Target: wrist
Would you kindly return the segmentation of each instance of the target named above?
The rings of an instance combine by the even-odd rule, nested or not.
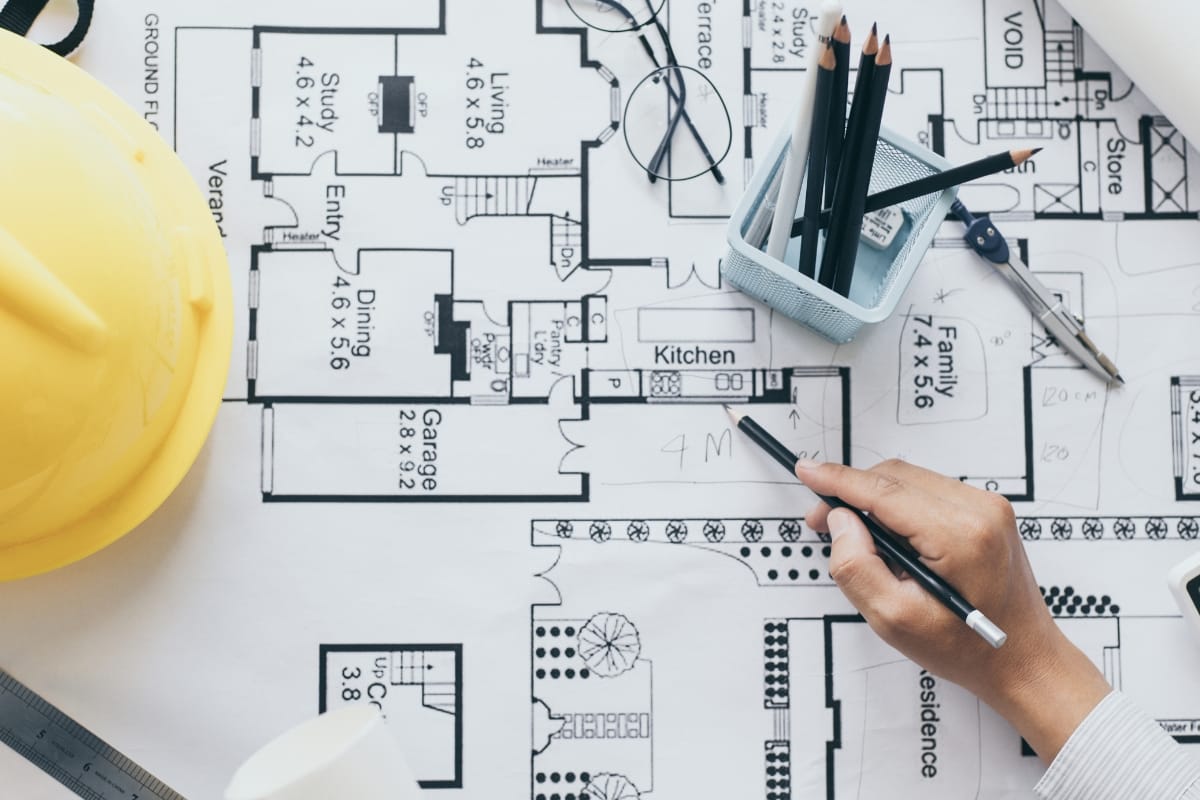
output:
[[[1008,676],[993,698],[984,698],[996,711],[1006,718],[1046,763],[1052,762],[1076,728],[1112,689],[1094,663],[1055,627],[1048,637],[1026,657],[1004,668]]]

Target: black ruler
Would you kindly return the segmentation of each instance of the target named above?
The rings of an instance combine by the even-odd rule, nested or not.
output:
[[[0,669],[0,740],[57,781],[85,800],[186,800],[182,796],[7,673]]]

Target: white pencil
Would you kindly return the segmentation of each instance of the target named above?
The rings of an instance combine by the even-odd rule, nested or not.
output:
[[[801,90],[798,99],[788,156],[785,162],[766,251],[771,257],[782,260],[791,236],[791,228],[795,218],[808,156],[816,80],[818,72],[817,63],[824,44],[830,40],[842,16],[842,6],[834,0],[827,0],[821,7],[816,25],[817,41],[812,43]]]

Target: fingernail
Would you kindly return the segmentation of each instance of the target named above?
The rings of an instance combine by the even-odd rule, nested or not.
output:
[[[830,532],[831,540],[835,541],[844,533],[848,530],[849,524],[848,515],[839,509],[836,509],[828,515],[827,522]]]
[[[802,458],[796,460],[796,469],[801,470],[812,470],[818,468],[821,464],[821,462],[810,459]]]

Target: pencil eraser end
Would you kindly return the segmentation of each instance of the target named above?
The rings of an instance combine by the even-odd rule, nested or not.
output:
[[[1008,636],[1001,628],[989,619],[977,609],[968,614],[965,620],[966,624],[994,648],[1000,648],[1005,642]]]

